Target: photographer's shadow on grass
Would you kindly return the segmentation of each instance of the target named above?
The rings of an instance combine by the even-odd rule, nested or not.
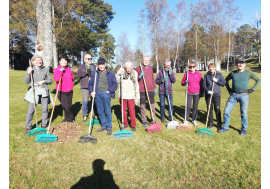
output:
[[[104,167],[105,161],[101,159],[95,159],[97,160],[93,161],[93,171],[94,173],[90,176],[81,178],[78,182],[71,187],[71,189],[103,189],[107,188],[114,189],[119,189],[119,188],[115,183],[113,179],[113,176],[110,170],[104,170]]]

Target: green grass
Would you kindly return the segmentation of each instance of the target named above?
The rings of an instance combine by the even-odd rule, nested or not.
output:
[[[77,142],[73,142],[62,144],[47,144],[35,143],[35,137],[29,137],[24,135],[25,127],[24,127],[28,103],[23,100],[28,87],[23,80],[25,71],[9,71],[9,78],[9,184],[10,188],[72,188],[101,188],[114,183],[121,188],[261,188],[261,86],[251,94],[248,111],[249,121],[247,136],[238,135],[241,128],[240,107],[238,103],[232,111],[229,132],[221,134],[216,132],[216,128],[210,129],[215,133],[213,138],[195,134],[198,128],[205,128],[206,114],[206,105],[204,97],[199,100],[198,125],[191,131],[168,130],[162,123],[163,131],[159,133],[146,133],[141,124],[139,106],[136,107],[137,130],[133,135],[133,139],[114,141],[112,136],[107,137],[105,132],[97,133],[98,126],[94,127],[92,135],[98,138],[97,144],[81,144]],[[180,83],[184,74],[176,73],[177,82],[173,86],[173,96],[175,112],[174,118],[180,123],[184,119],[185,89]],[[88,127],[82,121],[80,84],[76,77],[75,82],[72,111],[76,117],[76,123],[86,127],[82,135],[88,133]],[[118,99],[112,100],[113,132],[119,131],[120,107]],[[57,126],[64,118],[63,111],[58,99],[51,126]],[[222,87],[221,106],[222,114],[229,96],[226,87]],[[105,161],[104,170],[98,164],[94,175],[93,162],[98,159]],[[159,97],[155,96],[157,122],[160,123]],[[37,111],[38,121],[41,122],[41,106],[37,105]],[[54,99],[55,96],[55,81],[50,87]],[[87,183],[87,187],[79,182],[80,178]],[[250,80],[250,87],[254,85],[254,80]],[[49,105],[49,116],[53,106]],[[150,118],[149,107],[146,114]],[[229,74],[223,71],[224,78]],[[260,77],[261,73],[255,73]]]

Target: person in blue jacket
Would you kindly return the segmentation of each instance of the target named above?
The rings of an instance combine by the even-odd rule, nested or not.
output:
[[[216,71],[216,67],[214,63],[210,63],[208,67],[208,71],[209,70],[204,76],[203,85],[203,87],[205,91],[205,98],[207,106],[207,111],[209,111],[209,117],[207,127],[208,129],[212,128],[213,124],[213,113],[212,111],[213,107],[213,103],[216,116],[217,123],[217,127],[218,131],[220,129],[222,124],[220,108],[221,94],[220,90],[220,86],[224,87],[225,85],[225,81],[222,75],[222,74],[217,71]],[[212,98],[210,108],[210,110],[208,110],[211,95],[212,93]],[[212,83],[215,82],[213,92],[212,91]],[[214,78],[214,73],[216,72],[216,76]]]
[[[112,124],[111,103],[111,98],[115,99],[115,91],[117,90],[118,84],[115,75],[111,70],[107,69],[106,68],[106,62],[104,58],[99,58],[97,63],[98,65],[98,69],[91,74],[91,78],[88,85],[89,95],[90,93],[92,97],[95,97],[95,101],[97,109],[97,112],[100,120],[101,128],[96,131],[98,132],[102,132],[106,130],[107,130],[107,136],[110,136],[112,133]],[[96,81],[95,90],[94,87],[95,76],[97,73],[96,79]]]

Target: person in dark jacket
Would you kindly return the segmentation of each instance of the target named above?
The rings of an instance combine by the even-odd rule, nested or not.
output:
[[[220,90],[220,86],[223,87],[225,86],[225,81],[222,75],[222,74],[217,71],[216,71],[216,67],[214,63],[210,63],[208,67],[209,72],[208,70],[207,74],[205,74],[203,82],[203,87],[205,91],[205,98],[207,106],[207,111],[209,111],[209,117],[207,127],[208,129],[212,128],[213,124],[213,114],[212,109],[213,111],[213,104],[216,116],[217,123],[217,127],[218,131],[220,129],[222,124],[220,108],[221,94]],[[211,96],[212,94],[210,109],[208,109]],[[212,93],[212,85],[214,81],[214,88]],[[216,72],[216,76],[214,76],[215,72]]]
[[[92,58],[90,54],[86,54],[84,57],[84,64],[82,64],[80,65],[76,74],[80,79],[81,86],[82,104],[82,110],[83,122],[87,122],[88,112],[88,105],[90,94],[89,96],[88,83],[89,82],[91,75],[91,73],[93,73],[96,67],[95,65],[90,62],[92,62]],[[94,112],[92,112],[92,119],[94,119],[96,111],[96,107],[94,102]]]
[[[173,105],[172,86],[173,85],[171,84],[176,82],[176,79],[171,67],[171,61],[170,61],[167,59],[166,58],[164,65],[164,69],[160,70],[155,80],[155,83],[159,85],[159,93],[160,103],[161,121],[163,123],[165,123],[165,97],[166,99],[168,104],[170,103],[167,101],[170,100],[171,112],[170,110],[170,106],[168,109],[169,115],[168,120],[171,121],[172,121],[173,107]],[[168,98],[167,92],[169,94],[169,100]],[[165,78],[164,76],[165,74]],[[171,113],[172,111],[172,115]]]
[[[101,126],[101,128],[97,130],[97,132],[101,132],[107,130],[107,136],[111,135],[112,133],[112,124],[111,103],[111,98],[115,99],[115,90],[116,92],[118,86],[115,75],[111,70],[107,69],[106,68],[106,62],[104,58],[99,58],[97,64],[98,62],[98,70],[94,71],[92,75],[91,73],[91,78],[88,87],[89,92],[93,98],[94,96],[97,109],[97,112],[100,120]],[[94,85],[95,75],[97,75],[96,78],[96,85],[94,90]]]

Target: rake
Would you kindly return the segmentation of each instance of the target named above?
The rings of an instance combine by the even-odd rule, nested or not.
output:
[[[48,131],[44,128],[42,128],[38,127],[37,120],[36,111],[36,107],[35,102],[36,104],[34,90],[33,85],[33,81],[32,72],[31,74],[31,85],[33,93],[33,98],[34,104],[33,102],[35,112],[36,128],[29,131],[27,135],[28,136],[35,136],[40,134],[44,134]],[[29,59],[29,65],[31,68],[31,62]]]
[[[61,82],[62,76],[61,76],[59,80],[59,81],[56,94],[54,103],[50,119],[49,126],[47,132],[47,134],[37,135],[36,138],[35,142],[42,143],[58,142],[57,141],[57,137],[56,135],[48,134],[51,123],[54,110],[56,102],[57,94],[58,96],[59,87]]]
[[[207,129],[208,120],[209,116],[209,114],[211,103],[213,92],[214,86],[214,82],[212,82],[212,94],[211,94],[209,103],[208,107],[207,118],[206,123],[206,127],[202,129],[198,129],[196,133],[197,134],[203,135],[211,137],[214,137],[214,134],[211,130]],[[216,72],[215,71],[214,77],[216,76]]]
[[[123,131],[114,132],[113,137],[114,140],[123,139],[133,138],[133,132],[131,131],[127,131],[121,130]],[[121,74],[121,86],[120,84],[121,92],[121,101],[122,117],[122,128],[124,128],[123,107],[123,95],[122,91],[123,85],[123,74]],[[122,65],[121,63],[121,67],[122,69]]]
[[[186,98],[185,113],[185,119],[184,123],[179,125],[178,128],[179,130],[192,131],[192,126],[188,124],[187,117],[186,119],[187,104],[187,98],[188,88],[188,84],[186,84]],[[186,74],[187,74],[187,81],[188,79],[188,70]],[[189,59],[188,61],[188,68],[189,66]]]

